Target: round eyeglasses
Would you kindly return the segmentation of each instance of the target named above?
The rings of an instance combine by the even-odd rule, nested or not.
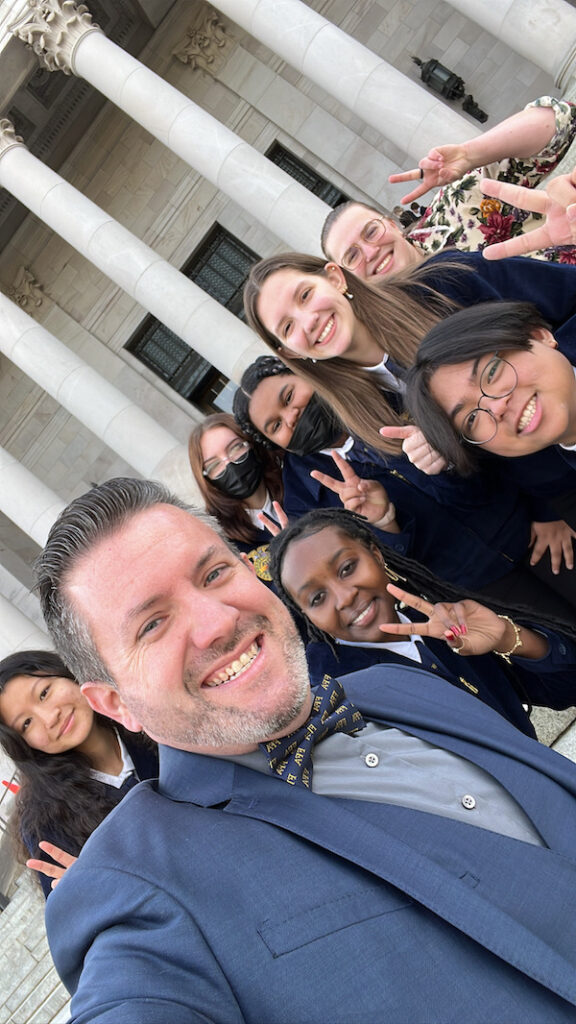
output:
[[[376,218],[367,222],[362,229],[359,236],[359,240],[370,245],[376,245],[383,241],[386,235],[387,229],[387,221],[381,218]],[[364,253],[358,244],[354,243],[345,252],[340,262],[344,268],[353,271],[356,269],[364,258]]]
[[[226,449],[226,453],[224,457],[211,459],[205,464],[202,471],[203,475],[210,480],[217,480],[224,474],[229,463],[238,464],[243,462],[247,459],[251,446],[248,441],[238,439],[229,444]]]
[[[488,362],[482,371],[480,378],[479,385],[482,397],[495,400],[507,397],[514,391],[518,382],[517,372],[513,364],[496,353]],[[495,437],[498,430],[498,422],[492,410],[477,405],[466,417],[461,428],[461,436],[466,442],[476,445],[482,445],[488,443]]]

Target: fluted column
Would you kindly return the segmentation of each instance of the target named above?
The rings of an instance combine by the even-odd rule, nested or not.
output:
[[[299,0],[213,0],[215,7],[271,49],[293,67],[320,86],[415,159],[419,158],[432,147],[441,143],[460,142],[477,134],[477,130],[463,117],[436,96],[406,76]]]
[[[5,597],[0,594],[0,660],[16,651],[31,649],[52,649],[52,644],[47,634],[37,626]]]
[[[576,9],[563,0],[481,0],[449,0],[451,5],[522,56],[531,61],[554,77],[556,85],[564,89],[576,70]]]
[[[11,31],[30,45],[48,70],[60,70],[82,77],[271,231],[293,248],[318,254],[321,227],[330,209],[327,205],[197,105],[107,38],[93,22],[87,8],[70,0],[45,0],[39,5],[30,0],[30,10],[11,24]]]
[[[123,459],[144,477],[156,477],[163,463],[182,447],[177,440],[147,413],[141,409],[6,296],[0,294],[0,351]]]
[[[238,377],[249,362],[264,351],[264,347],[246,325],[76,189],[32,155],[14,131],[10,121],[0,119],[0,185],[7,189],[37,216],[194,349],[229,377]]]

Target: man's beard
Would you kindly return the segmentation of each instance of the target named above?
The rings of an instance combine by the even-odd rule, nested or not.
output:
[[[278,671],[286,677],[285,701],[272,710],[245,710],[235,705],[215,704],[206,699],[195,683],[215,661],[237,650],[246,637],[262,631],[265,636],[272,636],[269,619],[260,615],[250,621],[250,630],[245,626],[237,631],[227,643],[211,649],[209,662],[205,670],[197,666],[184,677],[184,688],[190,697],[185,710],[173,711],[155,722],[153,734],[160,742],[183,749],[194,750],[211,749],[216,755],[219,748],[224,752],[230,749],[253,746],[278,734],[289,732],[291,723],[297,719],[310,695],[309,673],[303,646],[292,620],[283,632],[282,655]]]

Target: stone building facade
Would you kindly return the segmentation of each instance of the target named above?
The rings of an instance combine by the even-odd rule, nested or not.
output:
[[[99,42],[82,37],[75,56],[98,80],[98,88],[83,76],[56,69],[67,62],[46,43],[50,71],[12,30],[31,16],[27,0],[0,0],[0,118],[0,176],[0,290],[15,306],[0,309],[0,653],[45,642],[30,567],[57,509],[92,484],[116,475],[153,472],[186,497],[195,497],[186,457],[186,440],[193,425],[210,409],[228,407],[231,381],[261,349],[236,316],[245,261],[288,248],[318,249],[317,231],[329,204],[343,196],[376,202],[389,213],[399,201],[403,187],[388,185],[388,174],[413,166],[431,145],[479,133],[483,128],[456,104],[444,103],[422,86],[412,56],[439,60],[463,79],[492,126],[540,94],[562,94],[570,87],[576,30],[574,5],[561,0],[541,0],[533,25],[520,25],[520,0],[387,0],[260,0],[269,12],[252,34],[246,25],[259,0],[227,0],[213,7],[202,0],[87,0],[94,21],[119,50],[95,50]],[[206,127],[193,129],[191,163],[169,147],[161,140],[166,124],[159,117],[157,136],[100,91],[109,77],[112,89],[122,54],[130,54],[194,104]],[[5,956],[0,971],[14,980],[0,1010],[0,1021],[49,1020],[29,996],[31,971],[41,969],[19,952],[21,982]],[[307,65],[296,56],[308,12],[343,30]],[[38,0],[35,17],[54,9],[74,22],[80,36],[89,21],[67,0]],[[161,86],[144,79],[135,102],[144,120],[153,116]],[[56,1019],[62,1019],[62,1000],[45,981]],[[42,35],[37,22],[28,39],[42,51]],[[238,138],[237,148],[218,134],[220,125]],[[170,268],[185,269],[192,286],[171,275]],[[299,188],[278,177],[278,166],[301,183]],[[544,30],[552,41],[544,55],[538,41]],[[270,182],[260,156],[273,156]],[[130,273],[137,264],[143,276],[132,288]],[[15,340],[14,356],[5,339],[7,323]],[[368,50],[386,64],[372,70]],[[90,218],[101,224],[87,242]],[[347,40],[364,45],[368,51],[348,50]],[[54,171],[71,189],[45,176]],[[19,984],[28,985],[25,999],[17,998]],[[21,886],[19,899],[28,907],[27,889]],[[216,167],[226,143],[230,156]],[[203,159],[214,173],[201,173]]]

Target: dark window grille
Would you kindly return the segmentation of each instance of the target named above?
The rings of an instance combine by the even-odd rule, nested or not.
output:
[[[190,348],[181,338],[155,318],[149,316],[126,346],[128,350],[184,397],[207,413],[222,409],[229,410],[234,389],[228,386],[228,378]],[[250,266],[261,257],[220,226],[216,224],[182,270],[184,274],[210,295],[241,319],[245,320],[242,302],[242,291]]]
[[[211,364],[189,348],[183,340],[150,315],[125,347],[178,392],[206,413],[218,410],[230,411],[234,385]],[[243,287],[250,268],[260,257],[253,251],[219,225],[215,225],[184,267],[182,272],[211,296],[244,321],[242,298]],[[269,159],[312,192],[333,207],[350,198],[276,142],[266,154]]]
[[[350,198],[316,171],[298,158],[279,143],[275,141],[265,155],[269,159],[306,188],[334,208]]]

